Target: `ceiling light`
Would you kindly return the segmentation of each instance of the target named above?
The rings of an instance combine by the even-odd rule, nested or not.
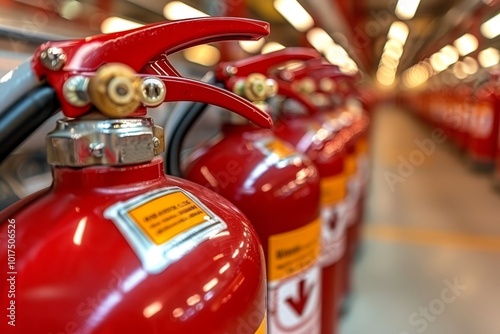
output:
[[[111,33],[128,30],[136,28],[143,26],[143,24],[142,24],[128,20],[118,17],[107,17],[101,24],[101,31],[104,33]]]
[[[464,56],[476,50],[478,46],[478,41],[477,39],[474,35],[467,33],[461,37],[456,40],[455,40],[454,44],[458,50],[459,54],[463,56]]]
[[[378,82],[385,86],[392,86],[395,81],[395,75],[393,74],[387,74],[379,70],[378,72],[377,70],[377,78]]]
[[[398,41],[402,44],[405,44],[407,38],[409,33],[409,29],[407,25],[405,23],[398,21],[394,21],[396,22],[393,22],[389,30],[388,35],[388,39],[394,39]]]
[[[420,0],[399,0],[396,6],[395,13],[397,17],[403,20],[408,20],[413,18],[418,7],[420,2]]]
[[[261,49],[264,44],[265,44],[265,40],[266,39],[262,38],[256,41],[239,41],[239,44],[241,48],[245,51],[249,53],[258,53]]]
[[[299,31],[304,32],[314,26],[314,20],[306,10],[295,0],[274,0],[274,7],[293,27]]]
[[[388,39],[384,46],[384,51],[387,50],[393,50],[400,53],[401,55],[403,52],[404,46],[398,41],[394,39]]]
[[[465,66],[463,62],[461,61],[460,61],[456,63],[455,64],[453,67],[453,73],[456,77],[457,78],[461,80],[466,78],[467,76],[466,72],[465,71]]]
[[[69,20],[73,20],[79,16],[83,8],[82,4],[80,2],[73,0],[68,0],[70,1],[66,1],[60,6],[59,11],[59,13],[61,17]]]
[[[402,53],[402,49],[401,51],[397,51],[392,49],[386,49],[382,55],[382,58],[387,57],[393,59],[397,59],[401,58]]]
[[[432,67],[436,72],[440,72],[446,69],[449,65],[446,61],[446,57],[443,53],[439,52],[437,52],[430,57],[430,63]]]
[[[459,57],[458,49],[451,45],[448,45],[444,47],[439,51],[444,55],[444,61],[449,65],[453,64],[458,61]]]
[[[384,66],[395,69],[398,67],[399,63],[399,59],[396,59],[388,57],[382,57],[380,61],[379,67]]]
[[[334,44],[329,46],[325,53],[325,56],[329,62],[335,65],[341,66],[345,64],[350,58],[345,49],[340,46],[341,45]]]
[[[261,52],[262,54],[266,54],[272,52],[281,50],[285,48],[286,47],[281,44],[276,42],[267,42],[262,48]]]
[[[481,25],[480,30],[483,36],[489,39],[493,39],[494,38],[500,34],[500,14],[497,14],[497,15],[487,21]]]
[[[464,69],[465,73],[469,75],[475,74],[478,70],[478,64],[477,62],[474,58],[470,57],[465,57],[463,60],[465,66]]]
[[[499,51],[496,49],[492,47],[490,47],[480,52],[478,56],[479,64],[480,62],[481,66],[485,68],[493,66],[498,64],[500,59]]]
[[[307,32],[306,37],[308,41],[317,51],[321,52],[325,52],[327,48],[331,45],[335,44],[333,40],[327,32],[321,28],[317,27],[313,28]]]
[[[204,44],[205,45],[201,45],[189,48],[183,51],[183,56],[189,61],[198,64],[209,67],[214,65],[218,63],[220,59],[220,53],[218,49],[212,46]]]
[[[190,6],[180,1],[172,1],[165,5],[163,12],[164,17],[170,20],[177,20],[190,18],[205,17],[209,16],[209,15]]]

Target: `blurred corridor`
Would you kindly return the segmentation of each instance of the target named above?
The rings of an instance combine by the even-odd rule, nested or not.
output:
[[[412,118],[411,114],[388,105],[379,107],[372,132],[374,145],[373,177],[364,235],[365,239],[362,255],[356,271],[356,284],[350,311],[344,319],[341,334],[369,333],[378,334],[411,334],[415,333],[468,334],[476,333],[491,334],[500,332],[500,288],[497,284],[500,280],[500,196],[492,189],[491,176],[471,173],[461,157],[447,142],[435,143],[435,151],[430,154],[414,153],[421,148],[414,142],[432,138],[432,130]],[[399,175],[398,168],[404,172],[404,181],[396,182],[387,175]],[[412,160],[420,165],[414,165],[409,161],[413,153]],[[415,168],[403,169],[401,164]],[[426,157],[420,161],[417,157]]]

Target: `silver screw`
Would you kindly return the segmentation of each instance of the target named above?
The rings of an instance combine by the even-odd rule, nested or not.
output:
[[[150,77],[143,80],[141,87],[142,97],[142,101],[145,106],[152,107],[157,106],[164,102],[166,94],[166,88],[164,82],[154,77]]]
[[[63,86],[63,94],[67,101],[71,104],[75,106],[81,107],[86,105],[90,102],[90,98],[88,94],[88,90],[89,78],[82,76],[73,76],[66,81]]]
[[[64,65],[66,63],[67,57],[63,49],[56,47],[50,47],[42,52],[40,55],[40,59],[42,63],[46,68],[50,70],[57,71],[61,69]]]
[[[91,154],[94,158],[102,158],[104,154],[104,149],[105,145],[102,143],[91,143],[89,146]]]
[[[159,147],[161,143],[160,144],[160,140],[156,137],[153,137],[153,145],[155,149]]]

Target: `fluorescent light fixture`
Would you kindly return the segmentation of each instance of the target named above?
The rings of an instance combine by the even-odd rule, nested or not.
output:
[[[190,6],[180,1],[172,1],[165,5],[163,10],[163,14],[167,19],[172,20],[177,20],[190,18],[205,17],[209,16],[209,15]]]
[[[388,35],[388,39],[394,39],[404,45],[406,41],[409,33],[409,29],[407,25],[404,23],[400,21],[397,21],[393,22],[389,30]]]
[[[489,39],[493,39],[494,38],[500,34],[500,13],[498,14],[481,25],[480,30],[483,36]]]
[[[340,70],[344,73],[349,74],[356,74],[359,70],[359,69],[355,61],[349,58],[343,65],[339,66]]]
[[[396,6],[395,13],[397,17],[403,20],[409,20],[413,18],[419,5],[420,1],[421,0],[399,0]]]
[[[458,49],[451,45],[448,45],[444,47],[439,51],[444,55],[444,61],[449,65],[453,64],[457,62],[459,58],[459,54]]]
[[[425,66],[421,64],[416,64],[404,72],[403,73],[403,83],[409,88],[414,88],[426,82],[429,78],[430,74]]]
[[[306,37],[308,41],[317,51],[321,52],[325,52],[327,48],[331,45],[335,44],[333,40],[327,32],[321,28],[317,27],[313,28],[307,32]]]
[[[398,50],[394,49],[386,49],[382,55],[382,57],[388,57],[393,59],[397,59],[401,58],[403,50],[401,49]]]
[[[446,69],[449,65],[446,61],[446,57],[443,53],[439,52],[437,52],[430,57],[430,64],[432,67],[436,72],[440,72]]]
[[[467,76],[466,72],[465,71],[465,66],[463,62],[461,61],[457,61],[453,67],[453,74],[454,74],[456,78],[461,80],[466,78]]]
[[[403,53],[404,45],[402,44],[398,41],[394,39],[388,39],[384,46],[384,51],[389,50],[393,50],[401,54]]]
[[[462,57],[476,50],[478,46],[478,41],[477,39],[474,35],[467,33],[456,40],[455,40],[454,44],[458,50],[458,51]]]
[[[376,76],[379,83],[380,83],[384,86],[390,86],[394,84],[395,80],[395,74],[393,73],[389,73],[382,71],[379,69]]]
[[[490,47],[480,52],[478,56],[479,63],[480,63],[482,67],[486,68],[491,67],[498,64],[500,59],[499,51],[496,49],[492,47]]]
[[[396,59],[388,57],[382,57],[380,61],[379,67],[384,66],[395,69],[397,69],[397,68],[399,64],[399,59]]]
[[[125,19],[118,17],[107,17],[101,24],[101,31],[104,33],[111,33],[123,31],[132,29],[137,28],[143,26],[143,24],[142,24]]]
[[[75,0],[70,0],[63,2],[59,9],[59,13],[61,17],[66,18],[64,19],[72,20],[76,18],[80,15],[83,8],[82,4],[79,2]]]
[[[208,45],[198,45],[200,46],[195,46],[187,49],[182,52],[184,56],[188,61],[208,67],[213,66],[219,62],[220,58],[220,53],[218,49],[212,46]]]
[[[464,66],[465,64],[464,70],[466,74],[470,75],[475,74],[478,70],[478,64],[476,60],[474,58],[470,57],[465,57],[463,60]]]
[[[335,65],[342,66],[350,59],[349,55],[347,53],[344,48],[337,44],[333,44],[335,45],[330,45],[326,51],[325,54],[326,59],[331,63]]]
[[[257,53],[259,52],[265,43],[265,40],[266,39],[262,38],[256,41],[239,41],[239,46],[245,51],[252,54]]]
[[[285,48],[286,47],[281,44],[276,42],[267,42],[262,48],[261,52],[262,54],[266,54],[272,52],[281,50]]]
[[[305,32],[306,31],[314,26],[314,20],[306,10],[295,0],[274,0],[274,6],[277,11],[297,30],[301,32]]]

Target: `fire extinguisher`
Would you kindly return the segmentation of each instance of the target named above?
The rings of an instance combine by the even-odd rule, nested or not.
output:
[[[344,168],[344,164],[346,153],[343,140],[339,133],[343,125],[338,121],[334,129],[332,120],[327,124],[320,122],[317,113],[324,100],[318,96],[308,101],[317,109],[311,114],[299,114],[284,110],[280,115],[280,119],[275,126],[275,133],[281,138],[291,143],[300,151],[306,154],[315,164],[319,171],[321,186],[321,208],[322,222],[321,257],[323,294],[322,299],[322,333],[326,334],[337,333],[339,321],[339,305],[341,301],[341,280],[344,275],[346,256],[346,238],[347,216],[345,199],[347,187],[347,179]],[[307,98],[301,93],[302,89],[283,89],[282,92],[286,92],[285,98],[295,100],[303,105]],[[293,73],[283,72],[278,74],[278,77],[296,78]],[[311,69],[311,62],[316,64],[317,60],[305,62],[304,68],[309,74]],[[286,87],[289,83],[283,80],[278,80],[279,85]],[[322,64],[320,68],[325,69],[331,64]],[[301,81],[310,87],[312,81]],[[306,110],[311,109],[305,105]],[[298,81],[292,81],[292,85]]]
[[[481,171],[491,171],[494,167],[496,155],[500,121],[500,106],[498,96],[499,74],[498,72],[489,73],[489,77],[487,81],[477,88],[474,94],[474,103],[472,107],[471,114],[468,143],[467,144],[467,154],[472,168]]]
[[[362,220],[362,210],[364,206],[364,196],[369,174],[369,162],[367,154],[367,143],[369,119],[367,113],[363,110],[361,102],[356,95],[356,90],[354,86],[355,77],[341,72],[338,67],[325,62],[320,59],[308,61],[308,65],[296,70],[289,76],[294,80],[291,85],[295,91],[300,92],[308,96],[311,101],[316,107],[316,117],[325,128],[335,134],[335,141],[343,147],[344,153],[342,154],[344,167],[342,173],[347,180],[347,190],[344,204],[337,207],[343,208],[338,212],[346,216],[346,255],[339,262],[341,276],[339,280],[341,286],[339,294],[344,297],[340,299],[341,305],[350,290],[352,266],[359,243],[360,224]]]
[[[204,83],[180,77],[166,57],[170,53],[198,44],[229,39],[257,39],[270,33],[266,22],[236,18],[203,18],[150,25],[129,31],[70,41],[46,43],[37,50],[31,62],[14,72],[11,79],[3,82],[0,91],[10,90],[15,97],[0,111],[0,124],[18,126],[11,116],[18,112],[36,117],[39,108],[47,116],[56,111],[58,101],[66,118],[58,121],[55,129],[47,137],[48,162],[53,165],[54,182],[51,187],[13,205],[0,213],[0,252],[5,269],[0,285],[0,305],[7,315],[1,325],[2,334],[13,328],[20,333],[238,333],[266,333],[266,278],[263,252],[257,236],[246,217],[232,204],[216,193],[187,181],[165,175],[163,171],[163,131],[145,115],[145,107],[156,106],[166,101],[196,101],[213,104],[236,112],[263,127],[271,127],[270,117],[247,101],[231,93]]]
[[[239,117],[229,116],[222,125],[221,135],[189,156],[184,175],[188,179],[212,189],[229,200],[244,212],[256,230],[262,243],[267,262],[268,288],[268,323],[270,333],[320,333],[321,298],[322,294],[321,271],[318,263],[320,230],[319,202],[320,188],[317,169],[308,158],[294,149],[292,145],[277,138],[271,130],[261,130]],[[276,82],[253,70],[252,59],[221,64],[215,73],[219,83],[270,112],[265,100],[276,93]]]
[[[342,144],[331,130],[326,128],[310,114],[315,112],[315,106],[311,104],[300,94],[295,93],[284,80],[278,79],[282,77],[289,78],[293,71],[285,70],[276,72],[275,69],[289,62],[303,61],[299,66],[307,69],[307,63],[321,61],[320,55],[314,50],[307,48],[288,48],[283,50],[256,56],[237,62],[221,64],[220,68],[231,71],[243,76],[257,73],[276,76],[278,85],[278,93],[282,98],[295,99],[305,107],[307,113],[291,115],[281,112],[275,123],[273,131],[276,136],[293,145],[296,150],[303,153],[310,158],[318,170],[320,179],[321,199],[321,233],[319,262],[321,267],[321,334],[336,334],[338,325],[339,281],[340,273],[338,263],[345,253],[345,209],[342,203],[346,193],[346,180],[343,174],[343,168],[344,152]]]

